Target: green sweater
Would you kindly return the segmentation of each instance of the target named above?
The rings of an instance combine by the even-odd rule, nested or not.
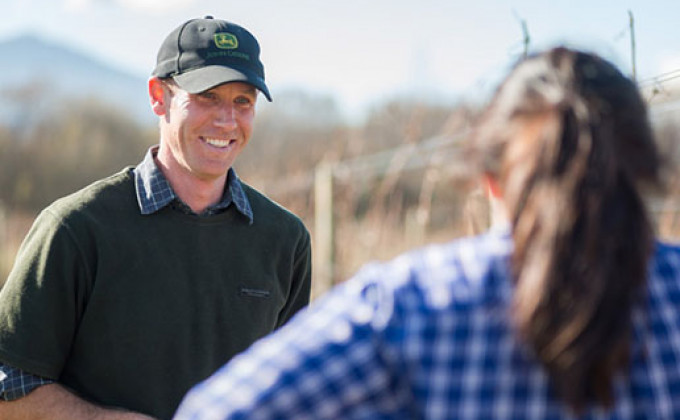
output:
[[[127,169],[54,203],[39,215],[21,247],[14,268],[0,294],[0,361],[34,374],[59,381],[88,400],[108,406],[115,406],[169,419],[187,390],[255,341],[285,322],[309,301],[311,275],[310,235],[298,218],[248,186],[243,186],[254,213],[253,224],[232,206],[224,213],[208,217],[186,215],[168,206],[153,215],[141,215],[136,199],[132,172]]]

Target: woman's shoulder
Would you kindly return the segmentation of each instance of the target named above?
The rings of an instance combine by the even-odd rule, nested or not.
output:
[[[435,244],[407,252],[392,260],[367,264],[348,283],[361,290],[363,294],[387,296],[395,304],[400,301],[434,309],[451,305],[462,306],[482,304],[506,294],[509,289],[509,277],[508,262],[512,247],[510,235],[504,232],[492,232],[477,236],[461,238],[442,244]]]
[[[656,240],[651,260],[650,267],[652,277],[675,278],[680,278],[680,243],[675,243],[670,241],[660,240]],[[676,283],[680,284],[680,280]]]

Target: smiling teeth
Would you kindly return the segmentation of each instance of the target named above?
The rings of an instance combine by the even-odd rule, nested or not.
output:
[[[230,144],[230,140],[223,140],[211,138],[207,138],[205,139],[206,143],[207,143],[216,147],[220,147],[221,148],[226,147]]]

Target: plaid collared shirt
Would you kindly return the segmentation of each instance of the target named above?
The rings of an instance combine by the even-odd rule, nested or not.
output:
[[[151,214],[169,205],[188,214],[195,214],[189,207],[177,197],[166,178],[155,163],[154,158],[159,146],[153,146],[147,153],[144,159],[134,170],[137,198],[142,214]],[[253,218],[253,213],[240,181],[234,170],[230,168],[228,172],[224,193],[221,201],[205,210],[200,216],[208,216],[222,212],[233,203],[238,211],[247,217],[252,224]]]
[[[548,376],[527,347],[517,340],[509,318],[513,289],[508,270],[512,244],[509,234],[491,233],[409,253],[389,263],[371,265],[327,294],[277,332],[262,339],[195,388],[184,398],[174,420],[263,419],[488,419],[542,420],[575,419],[553,394]],[[628,375],[617,376],[614,385],[616,402],[610,411],[592,407],[581,419],[680,419],[680,248],[659,244],[650,266],[647,294],[642,293],[633,315],[632,365]]]
[[[155,163],[154,158],[157,151],[157,145],[149,149],[144,159],[134,170],[136,192],[140,212],[145,215],[152,214],[169,205],[178,210],[188,214],[195,214],[190,208],[177,197],[167,180]],[[0,399],[10,401],[24,396],[39,386],[55,382],[54,381],[33,375],[20,369],[0,363]],[[227,180],[223,197],[221,201],[205,210],[200,216],[210,216],[224,211],[233,203],[237,210],[248,218],[251,224],[253,220],[253,214],[250,204],[239,179],[233,169],[229,169]]]

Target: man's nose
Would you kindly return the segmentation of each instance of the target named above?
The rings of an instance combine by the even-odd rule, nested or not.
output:
[[[221,107],[220,108],[217,116],[214,121],[216,125],[229,128],[235,127],[236,123],[236,115],[234,107],[230,105],[226,105]]]

